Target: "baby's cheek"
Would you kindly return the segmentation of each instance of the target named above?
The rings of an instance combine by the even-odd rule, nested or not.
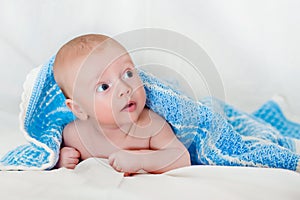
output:
[[[94,107],[94,112],[96,117],[101,119],[101,118],[105,117],[105,113],[107,112],[105,108],[105,107],[102,106],[96,103]]]
[[[137,95],[140,102],[143,102],[145,105],[146,99],[146,95],[145,91],[143,87],[140,87],[137,91]]]
[[[95,117],[99,123],[114,123],[115,119],[114,121],[114,114],[112,108],[110,107],[98,105],[95,105],[94,114],[95,112]]]

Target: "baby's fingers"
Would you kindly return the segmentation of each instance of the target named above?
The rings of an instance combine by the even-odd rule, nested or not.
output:
[[[67,156],[67,157],[72,158],[80,158],[80,155],[81,157],[79,150],[78,152],[75,148],[69,147],[65,147],[61,149],[61,152]]]
[[[68,163],[74,164],[78,164],[79,163],[79,159],[75,158],[69,158],[68,161]]]
[[[74,169],[79,162],[79,159],[75,158],[68,158],[65,162],[64,166],[69,169]]]
[[[75,158],[80,158],[81,154],[80,156],[80,152],[73,148],[69,153],[70,155],[70,157]]]
[[[108,157],[108,161],[111,166],[113,166],[115,159],[115,154],[114,153],[112,154]]]
[[[76,165],[77,164],[68,163],[66,165],[65,163],[65,168],[70,169],[75,169]]]
[[[116,157],[115,154],[111,154],[108,159],[109,163],[116,171],[121,172],[122,172],[122,169],[120,165],[119,167],[119,165],[116,158],[114,157]]]

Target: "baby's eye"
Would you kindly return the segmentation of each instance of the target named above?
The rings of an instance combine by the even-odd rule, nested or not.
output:
[[[102,83],[104,84],[100,84],[97,89],[97,92],[102,92],[108,89],[109,89],[110,85],[111,84]]]
[[[133,76],[133,71],[131,70],[127,70],[124,75],[125,80],[126,79],[134,77]]]

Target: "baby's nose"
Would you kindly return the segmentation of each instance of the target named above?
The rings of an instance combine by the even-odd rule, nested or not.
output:
[[[122,84],[119,94],[119,97],[123,97],[125,94],[127,96],[131,94],[132,90],[132,89],[129,85],[125,84]]]

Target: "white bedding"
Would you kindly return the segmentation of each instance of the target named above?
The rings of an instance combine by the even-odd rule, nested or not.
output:
[[[41,199],[112,199],[126,199],[130,200],[137,199],[171,199],[175,200],[188,199],[228,199],[232,200],[245,199],[270,199],[277,200],[299,199],[300,195],[300,175],[290,171],[278,169],[265,169],[233,167],[201,166],[195,166],[174,170],[164,174],[156,175],[143,174],[130,177],[125,177],[120,173],[116,172],[106,164],[104,160],[91,158],[81,163],[77,166],[75,170],[60,169],[49,171],[29,171],[7,172],[0,172],[0,177],[1,197],[5,197],[5,199],[26,199],[30,200]]]

